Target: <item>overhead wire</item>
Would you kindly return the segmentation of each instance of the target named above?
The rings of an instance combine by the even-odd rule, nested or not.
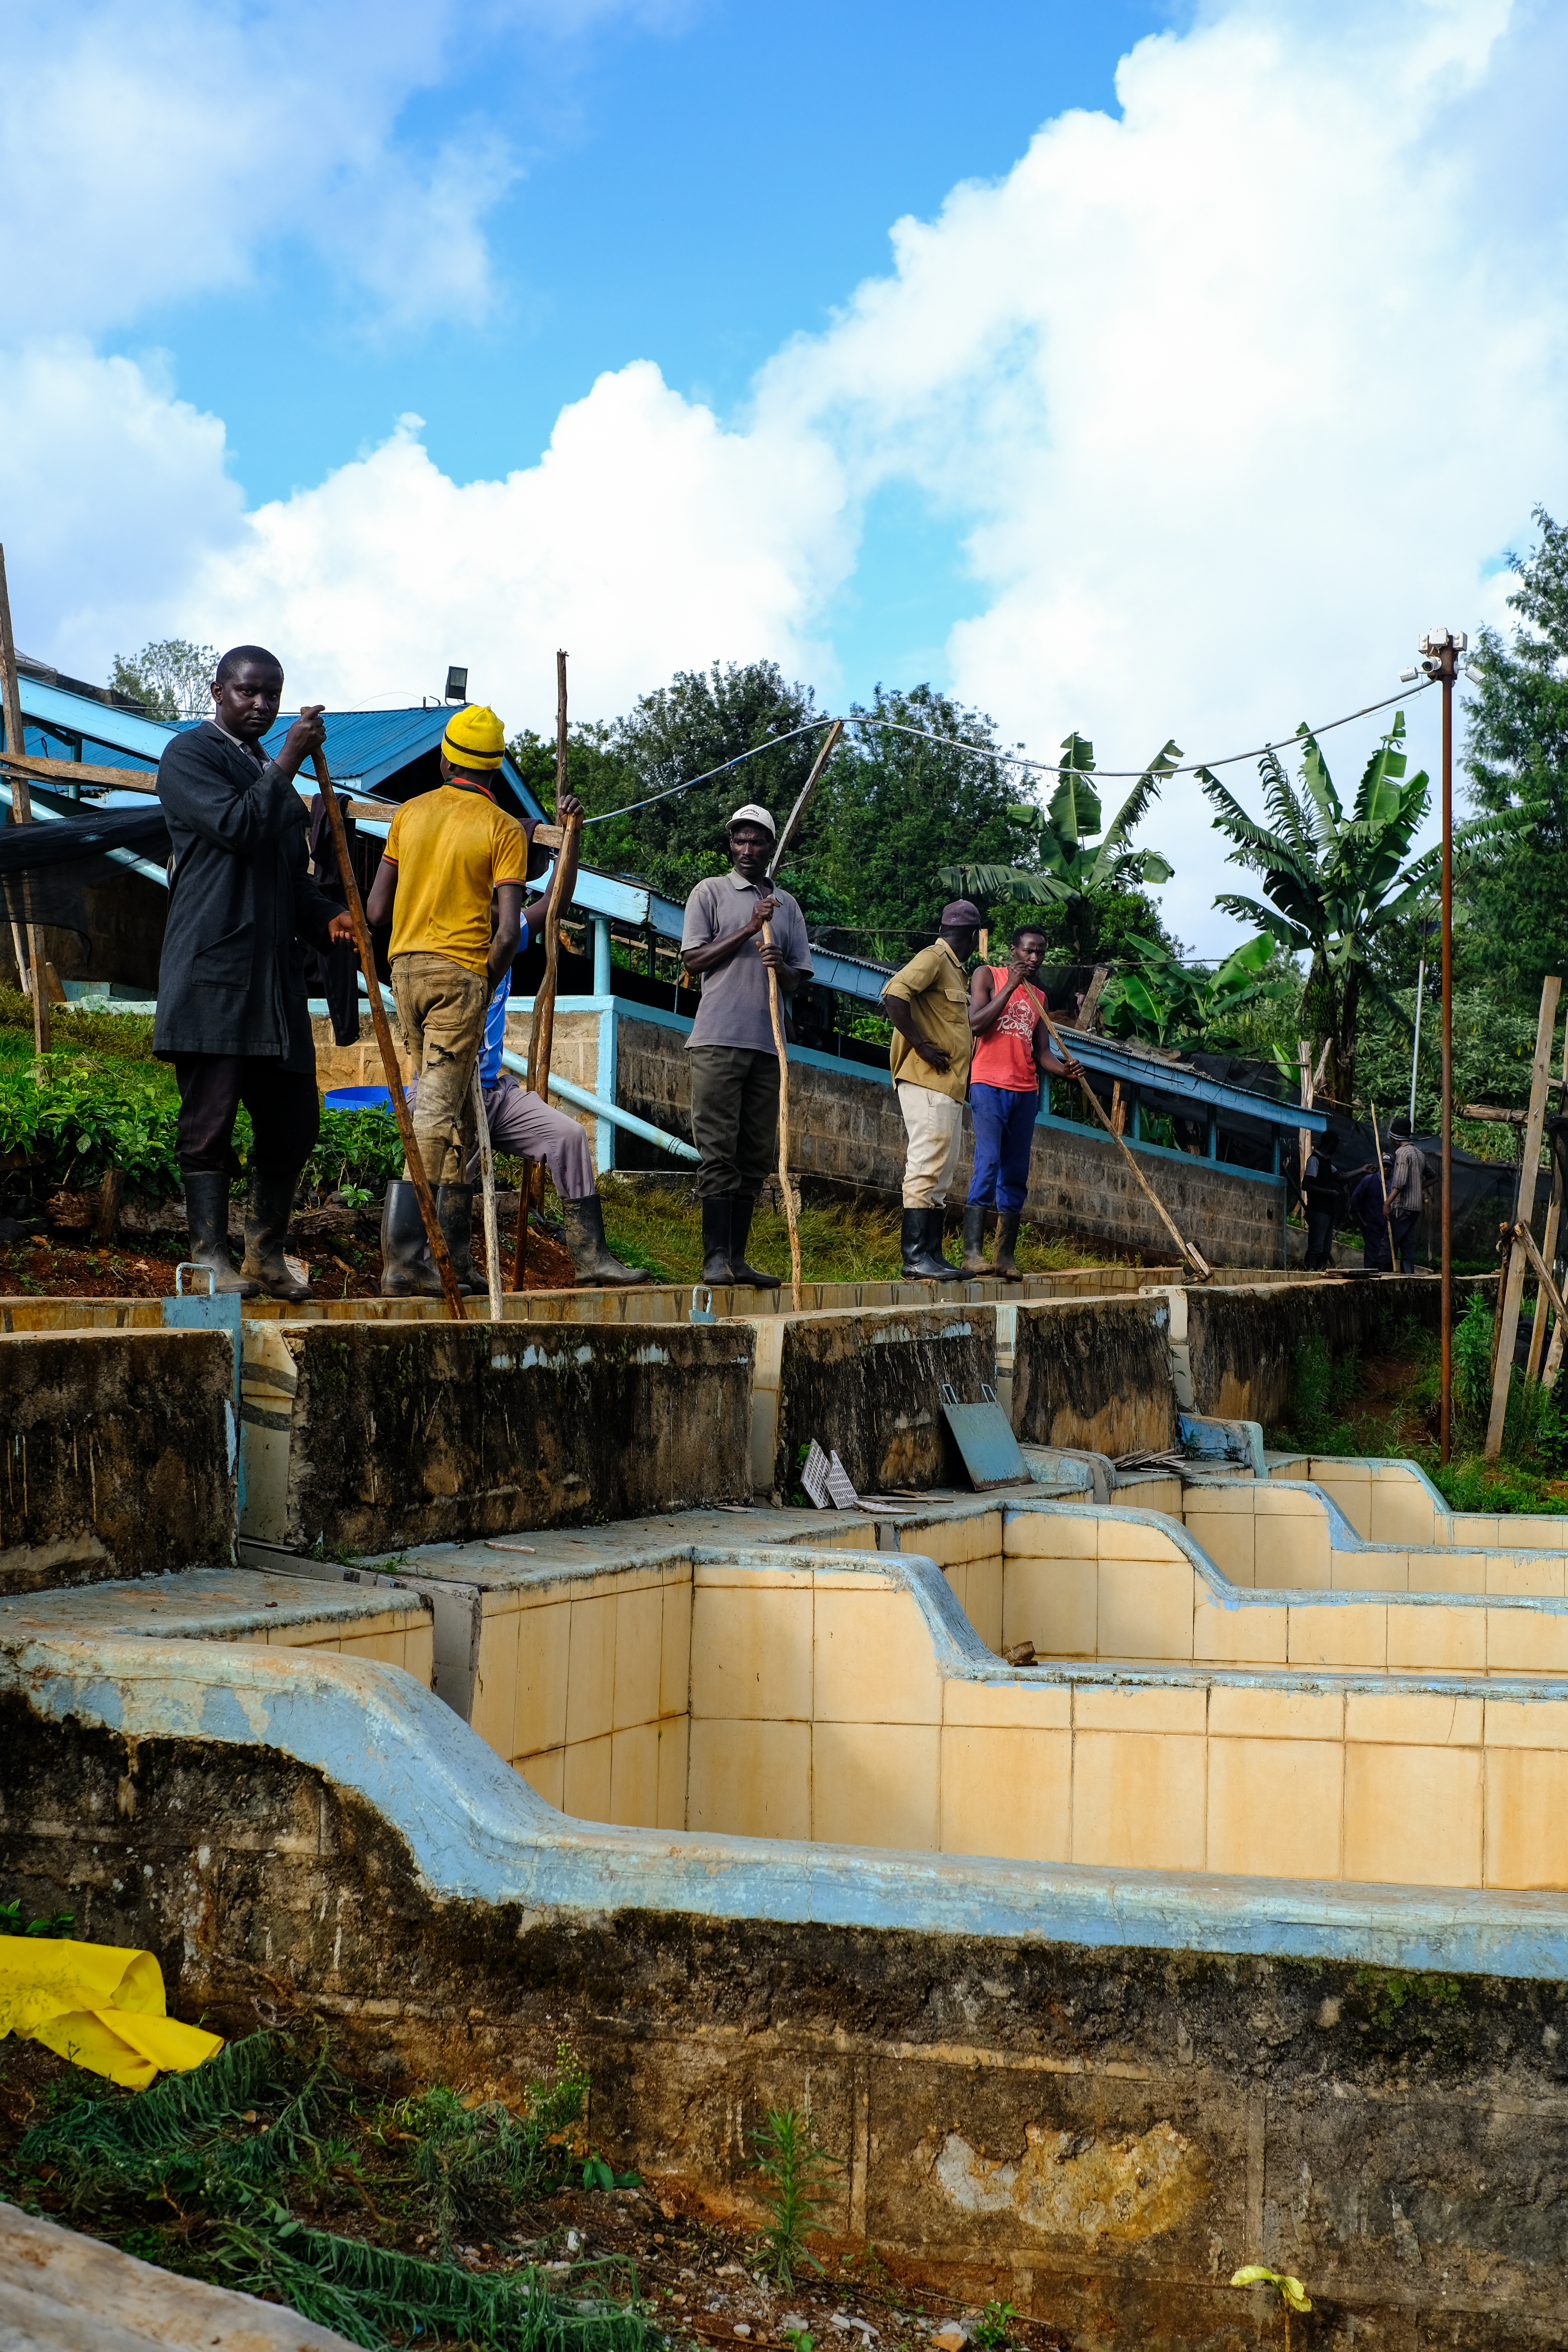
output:
[[[1261,758],[1286,749],[1300,740],[1300,730],[1251,750],[1210,760],[1182,762],[1168,768],[1125,771],[1077,771],[1066,763],[1037,761],[992,746],[973,743],[869,714],[857,714],[843,723],[864,730],[885,730],[934,743],[942,749],[1044,774],[1061,775],[1083,774],[1088,782],[1139,781],[1153,772],[1161,778],[1185,773],[1198,773]],[[637,802],[584,818],[586,825],[635,813],[694,789],[766,751],[834,722],[824,714],[702,774]],[[1427,678],[1394,695],[1305,731],[1315,739],[1357,719],[1414,698],[1437,682]]]

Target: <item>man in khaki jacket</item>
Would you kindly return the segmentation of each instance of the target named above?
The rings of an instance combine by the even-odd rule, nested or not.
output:
[[[901,1244],[903,1273],[910,1279],[956,1280],[962,1272],[942,1255],[942,1207],[959,1160],[972,1049],[965,961],[974,952],[983,921],[978,908],[966,899],[943,908],[937,941],[916,956],[886,984],[881,1000],[895,1033],[890,1046],[891,1075],[909,1140],[905,1170]]]

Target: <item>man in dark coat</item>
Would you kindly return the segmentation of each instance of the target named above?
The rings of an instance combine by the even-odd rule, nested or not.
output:
[[[173,738],[159,761],[158,792],[171,835],[170,901],[160,969],[153,1051],[174,1064],[181,1101],[176,1146],[184,1184],[193,1262],[213,1270],[216,1289],[299,1300],[310,1294],[289,1275],[282,1249],[300,1174],[319,1133],[320,1104],[303,968],[304,944],[321,951],[353,937],[350,917],[332,906],[308,876],[305,805],[294,785],[299,768],[325,740],[321,706],[304,709],[270,762],[258,744],[277,718],[283,689],[282,666],[264,648],[242,646],[223,655],[213,681],[214,719]],[[240,1171],[232,1139],[236,1112],[243,1101],[253,1126],[243,1267],[237,1277],[226,1243],[230,1179]]]

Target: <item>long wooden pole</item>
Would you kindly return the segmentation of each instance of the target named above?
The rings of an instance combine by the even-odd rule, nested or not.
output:
[[[19,760],[25,757],[25,737],[20,705],[16,651],[3,549],[0,545],[0,696],[3,699],[4,751]],[[41,929],[29,919],[30,891],[25,879],[22,887],[26,936],[25,958],[20,928],[12,922],[23,989],[29,987],[28,967],[30,963],[36,1050],[40,1055],[50,1049],[50,1016]],[[25,769],[9,770],[13,818],[19,823],[32,822],[30,791]]]
[[[1379,1131],[1379,1124],[1375,1103],[1369,1098],[1372,1116],[1374,1157],[1379,1175],[1384,1208],[1385,1233],[1388,1242],[1392,1271],[1397,1271],[1393,1263],[1393,1244],[1392,1223],[1383,1150]]]
[[[1563,1203],[1562,1167],[1555,1150],[1552,1150],[1552,1178],[1542,1255],[1549,1268],[1555,1261]],[[1527,1383],[1540,1378],[1546,1338],[1544,1312],[1538,1297],[1526,1373]],[[1559,1088],[1560,1109],[1568,1090],[1568,1030],[1565,1029],[1563,1079]]]
[[[312,762],[329,819],[342,883],[363,971],[369,1003],[390,1096],[430,1249],[448,1312],[457,1319],[465,1320],[462,1293],[446,1244],[404,1091],[400,1067],[383,1001],[372,940],[348,845],[344,823],[324,754],[319,748],[312,754]]]
[[[1527,1121],[1523,1133],[1515,1227],[1529,1224],[1533,1212],[1558,1001],[1562,986],[1561,977],[1549,975],[1543,980]],[[1490,1413],[1484,1458],[1494,1462],[1500,1453],[1521,1301],[1528,1254],[1516,1237],[1510,1248],[1496,1329],[1496,1349]]]
[[[1116,1132],[1092,1088],[1085,1079],[1081,1089],[1100,1123],[1122,1152],[1133,1175],[1184,1256],[1203,1281],[1211,1278],[1212,1269],[1194,1245],[1185,1240],[1143,1174],[1124,1139]],[[1047,1010],[1041,1004],[1041,1015],[1059,1055],[1065,1061],[1073,1059]]]
[[[783,1031],[780,994],[776,973],[770,966],[768,974],[770,1016],[780,1072],[779,1142],[779,1179],[790,1244],[793,1307],[797,1313],[803,1307],[802,1267],[797,1213],[789,1172],[789,1096],[787,1051]],[[776,875],[843,731],[843,721],[834,720],[776,844],[768,870],[769,881]],[[764,944],[773,944],[771,924],[763,923],[762,938]]]
[[[528,1055],[528,1090],[546,1100],[552,1046],[563,880],[569,849],[580,833],[581,818],[559,827],[560,838],[546,908],[544,931],[544,971],[535,994]],[[525,1270],[527,1222],[536,1189],[542,1197],[542,1163],[525,1159],[522,1165],[513,1273],[514,1288],[522,1288]],[[568,719],[567,652],[557,649],[556,814],[567,789]]]
[[[499,1226],[497,1215],[493,1158],[479,1060],[477,1058],[471,1081],[480,1165],[483,1224],[486,1253],[487,1283],[492,1324],[499,1324],[502,1318]]]

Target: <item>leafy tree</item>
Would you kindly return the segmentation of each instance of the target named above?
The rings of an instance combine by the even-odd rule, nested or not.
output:
[[[1029,854],[1030,827],[1015,809],[1008,767],[997,754],[993,720],[925,684],[902,692],[877,687],[870,707],[854,705],[849,736],[828,771],[807,827],[805,860],[816,886],[832,892],[847,915],[830,943],[874,960],[902,962],[934,935],[942,908],[954,893],[951,859],[957,845],[985,865],[1009,866]],[[798,887],[792,863],[790,887]]]
[[[1469,710],[1464,758],[1473,805],[1490,815],[1513,817],[1514,828],[1474,870],[1469,886],[1472,921],[1462,961],[1471,971],[1534,1008],[1544,973],[1568,971],[1568,530],[1538,506],[1533,518],[1542,536],[1528,558],[1509,559],[1520,586],[1507,601],[1521,620],[1510,648],[1494,630],[1481,631],[1474,657],[1482,677]]]
[[[218,657],[216,648],[177,638],[150,642],[132,661],[116,653],[110,680],[110,688],[144,703],[150,716],[166,721],[210,716],[211,708],[210,686]]]
[[[1216,967],[1184,963],[1150,939],[1130,942],[1143,952],[1138,969],[1111,976],[1100,998],[1100,1011],[1107,1033],[1165,1046],[1222,1048],[1237,1045],[1237,1017],[1247,1008],[1296,998],[1300,982],[1279,970],[1277,941],[1263,934],[1246,942]]]
[[[1302,1012],[1312,1031],[1314,1055],[1330,1040],[1323,1086],[1330,1097],[1348,1105],[1354,1097],[1359,1013],[1363,991],[1398,1019],[1405,1015],[1372,961],[1372,950],[1385,926],[1406,916],[1430,895],[1441,866],[1440,846],[1411,860],[1409,846],[1427,811],[1431,791],[1425,771],[1405,782],[1404,716],[1400,711],[1364,769],[1352,811],[1344,810],[1317,742],[1303,723],[1297,732],[1302,748],[1301,791],[1294,790],[1272,750],[1258,762],[1272,830],[1259,825],[1209,771],[1199,771],[1199,781],[1216,813],[1215,824],[1236,844],[1229,859],[1261,875],[1268,905],[1233,893],[1215,896],[1215,906],[1245,922],[1256,922],[1290,951],[1310,956]],[[1496,834],[1510,819],[1474,819],[1455,830],[1456,850],[1463,854]]]
[[[816,716],[813,689],[786,682],[776,662],[763,661],[677,674],[670,686],[640,698],[631,713],[601,728],[574,730],[567,773],[593,815],[626,809],[627,814],[591,827],[588,861],[611,871],[637,875],[671,898],[682,900],[700,877],[726,870],[725,822],[736,806],[751,801],[769,808],[781,825],[809,772],[821,735],[795,733]],[[711,782],[636,810],[631,808],[753,751],[761,754]],[[548,747],[547,805],[553,802],[553,747]]]
[[[1089,961],[1091,936],[1097,941],[1104,928],[1103,901],[1132,886],[1170,880],[1173,870],[1157,851],[1131,849],[1129,839],[1182,754],[1173,741],[1167,741],[1106,829],[1100,797],[1091,782],[1094,769],[1093,744],[1074,731],[1063,741],[1064,761],[1057,789],[1047,807],[1033,803],[1011,806],[1007,814],[1029,840],[1030,859],[1026,867],[998,867],[975,856],[941,870],[938,879],[993,902],[1061,907],[1066,946],[1076,961]]]

